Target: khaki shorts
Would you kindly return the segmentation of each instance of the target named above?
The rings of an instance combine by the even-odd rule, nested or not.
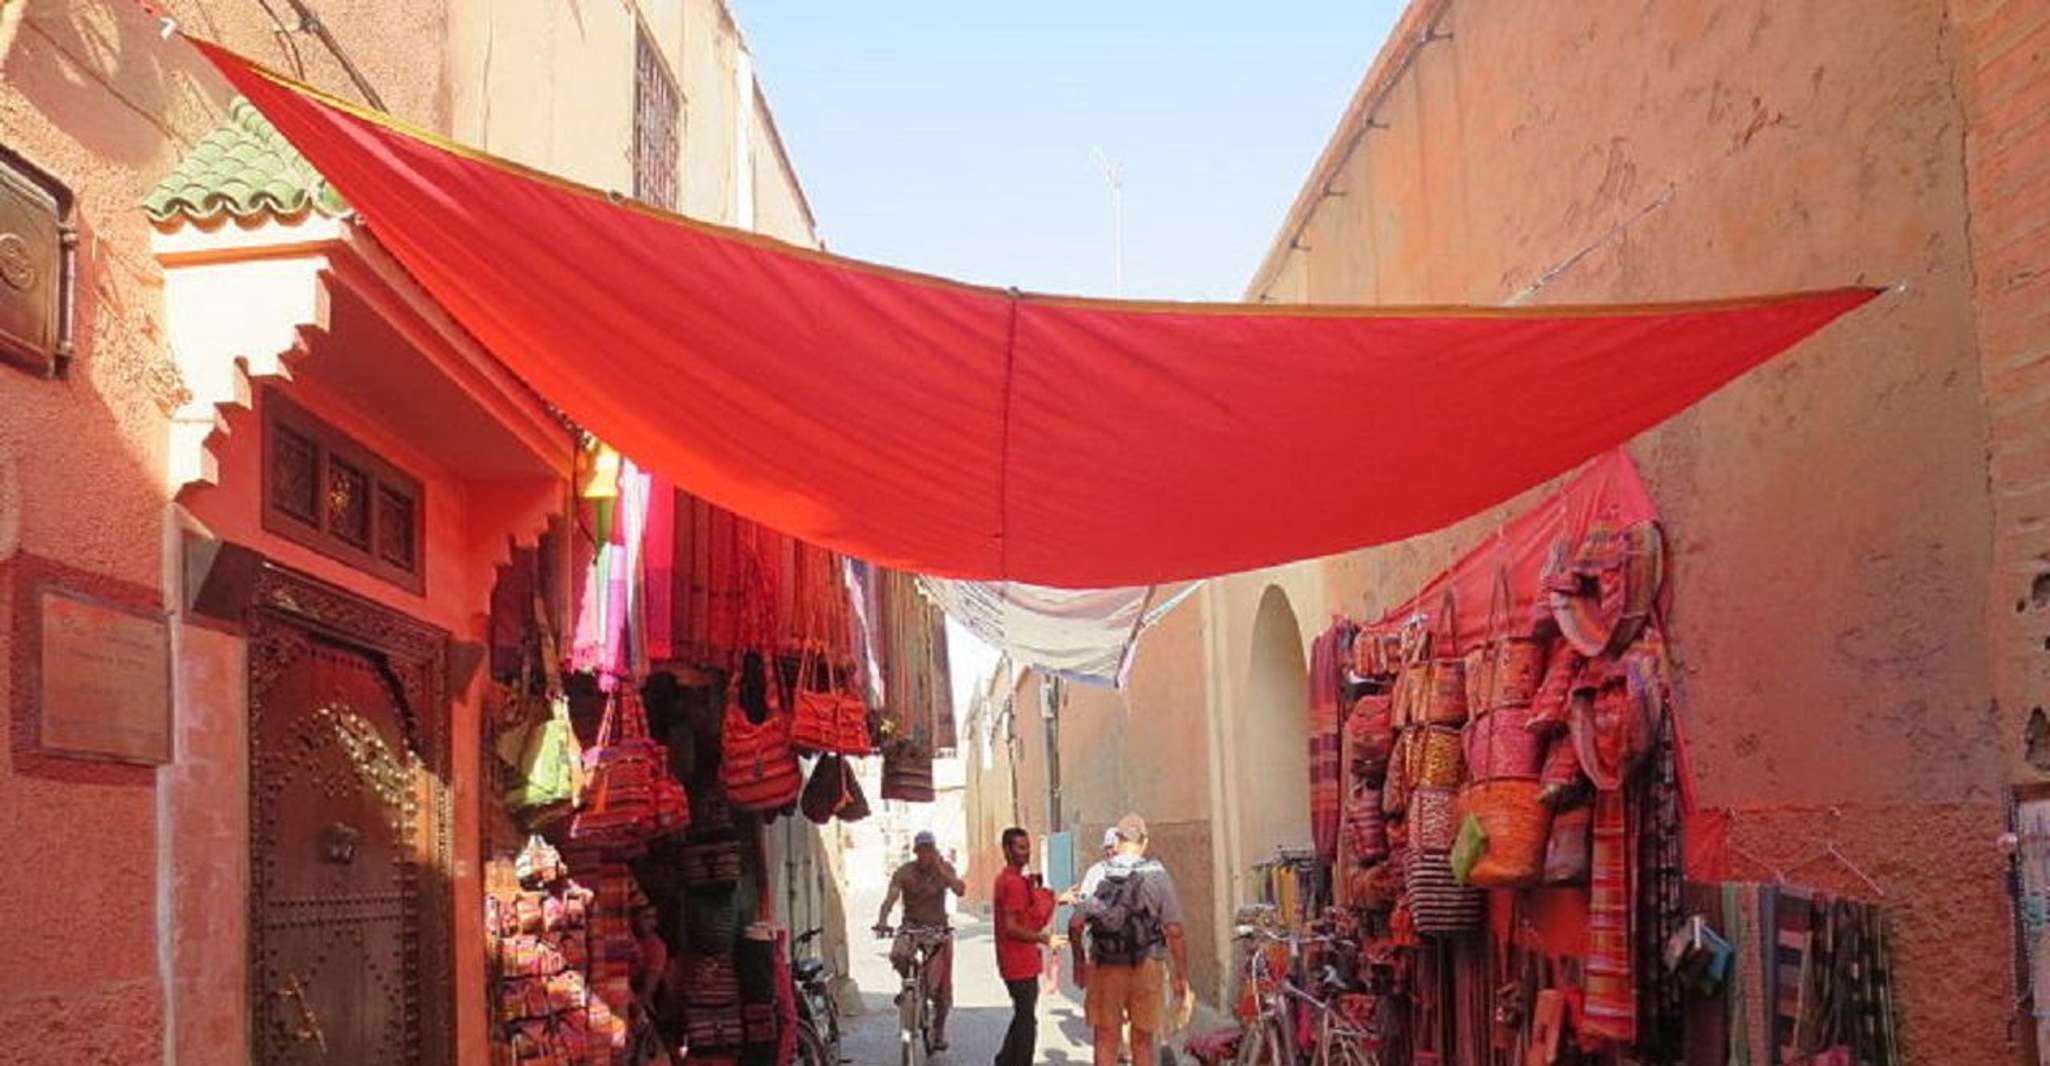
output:
[[[1092,1028],[1101,1029],[1120,1027],[1128,1022],[1134,1030],[1157,1035],[1162,1032],[1165,1013],[1166,969],[1161,960],[1152,959],[1137,967],[1101,965],[1091,966],[1086,992],[1085,1011],[1087,1021]]]

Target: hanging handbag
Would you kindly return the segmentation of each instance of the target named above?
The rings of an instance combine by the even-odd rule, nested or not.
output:
[[[823,640],[814,635],[805,640],[793,701],[792,741],[796,746],[820,752],[863,756],[871,751],[867,726],[868,710],[865,700],[855,691],[850,691],[839,682],[840,673],[835,672]]]
[[[1497,564],[1488,618],[1489,640],[1489,658],[1484,696],[1489,710],[1515,706],[1528,706],[1534,698],[1542,678],[1546,659],[1544,642],[1532,636],[1519,636],[1512,633],[1515,603],[1506,566]]]
[[[885,753],[881,791],[882,799],[902,802],[929,803],[936,799],[931,752],[915,742],[903,741],[894,745]]]
[[[1459,652],[1455,598],[1449,580],[1441,596],[1439,611],[1433,623],[1428,681],[1421,708],[1422,721],[1432,724],[1456,726],[1465,723],[1469,714],[1466,686],[1466,662]]]
[[[763,696],[769,707],[762,722],[751,722],[740,699],[737,670],[723,728],[721,780],[730,804],[738,810],[773,811],[788,807],[799,798],[804,779],[790,737],[790,717],[781,711],[773,682],[764,686]]]
[[[632,846],[685,828],[689,821],[688,803],[681,785],[669,775],[666,749],[648,736],[645,712],[634,684],[621,679],[608,701],[596,743],[583,756],[588,781],[583,801],[570,827],[570,838],[578,842],[614,846]]]
[[[1446,852],[1416,848],[1409,851],[1404,871],[1404,901],[1408,908],[1415,931],[1420,935],[1438,936],[1462,933],[1480,928],[1486,919],[1486,896],[1480,889],[1458,883]]]
[[[839,821],[852,824],[870,817],[872,811],[851,761],[842,760],[842,772],[844,801],[834,815]]]
[[[1419,786],[1411,793],[1409,815],[1410,841],[1414,850],[1427,850],[1443,853],[1452,847],[1458,833],[1458,790],[1449,787]]]
[[[1544,741],[1526,728],[1530,707],[1513,705],[1501,707],[1469,723],[1462,732],[1466,769],[1471,779],[1480,780],[1502,776],[1530,776],[1539,773]]]
[[[825,754],[817,760],[803,789],[798,808],[807,819],[818,825],[828,824],[846,802],[845,767],[842,757],[834,754]]]
[[[533,621],[538,643],[537,652],[544,671],[544,690],[536,708],[530,695],[532,654],[524,655],[518,690],[512,694],[512,701],[530,708],[516,716],[522,724],[500,737],[500,755],[511,765],[501,800],[508,811],[531,829],[557,821],[574,810],[582,783],[582,753],[569,715],[567,698],[561,681],[556,645],[542,597],[535,595]]]
[[[1505,777],[1471,784],[1462,790],[1458,807],[1461,818],[1474,820],[1485,839],[1485,846],[1464,880],[1477,887],[1496,889],[1522,888],[1537,884],[1542,874],[1550,826],[1550,810],[1539,800],[1540,784],[1534,777]]]

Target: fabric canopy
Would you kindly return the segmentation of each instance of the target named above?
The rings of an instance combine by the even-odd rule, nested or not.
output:
[[[1101,589],[1061,589],[1015,582],[983,582],[921,577],[920,588],[950,616],[985,643],[1003,650],[1017,664],[1041,668],[1079,682],[1120,688],[1132,651],[1143,628],[1192,590],[1195,585],[1122,587]]]
[[[1146,585],[1259,567],[1379,543],[1434,529],[1542,482],[1664,420],[1875,295],[1864,288],[1704,303],[1605,308],[1397,309],[1113,302],[982,288],[866,264],[655,211],[475,152],[305,89],[214,46],[194,42],[339,191],[422,286],[522,379],[584,427],[689,492],[781,531],[874,563],[944,577],[1022,580],[1061,587]]]

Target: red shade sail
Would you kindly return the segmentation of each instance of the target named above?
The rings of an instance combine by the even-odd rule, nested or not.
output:
[[[1483,309],[1322,308],[1121,302],[1020,294],[887,269],[645,209],[441,140],[295,85],[215,46],[194,42],[340,192],[421,284],[516,373],[580,424],[690,492],[768,526],[875,563],[944,576],[1082,586],[1145,584],[1252,568],[1408,537],[1495,504],[1653,426],[1875,295],[1866,288],[1707,303],[1601,308]]]

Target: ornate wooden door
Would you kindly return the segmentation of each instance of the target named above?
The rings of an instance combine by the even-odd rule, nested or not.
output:
[[[439,764],[443,651],[438,633],[345,594],[278,571],[270,574],[271,600],[251,617],[251,990],[253,1061],[260,1066],[431,1066],[448,1061],[447,801],[434,768]]]

